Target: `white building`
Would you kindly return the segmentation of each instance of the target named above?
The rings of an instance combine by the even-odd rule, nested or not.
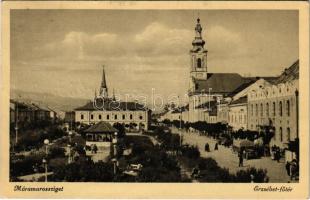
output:
[[[115,123],[119,123],[124,124],[126,128],[141,130],[141,129],[146,130],[149,128],[151,117],[151,111],[143,105],[136,102],[130,102],[116,101],[114,97],[110,98],[108,96],[108,89],[106,84],[105,73],[104,68],[103,70],[102,81],[100,89],[100,95],[93,101],[88,102],[87,104],[81,107],[75,109],[75,122],[79,122],[85,124],[94,124],[102,121],[110,123],[112,125]]]
[[[268,126],[274,129],[274,136],[271,141],[271,145],[274,144],[283,148],[287,146],[289,142],[294,140],[299,137],[298,130],[298,121],[299,81],[299,62],[297,61],[289,68],[284,71],[275,84],[266,87],[262,87],[252,91],[248,96],[248,129],[253,130],[259,131],[261,126]]]

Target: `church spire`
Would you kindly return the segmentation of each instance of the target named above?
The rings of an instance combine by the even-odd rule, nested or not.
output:
[[[106,82],[105,74],[104,65],[102,67],[103,72],[102,70],[102,79],[100,89],[100,96],[104,97],[105,98],[109,97],[108,96],[108,90]]]
[[[202,28],[200,23],[200,19],[198,17],[197,19],[197,23],[195,28],[196,36],[195,38],[202,38],[201,34],[202,32]]]
[[[202,38],[202,27],[200,23],[200,18],[197,18],[197,22],[195,28],[195,38],[192,43],[193,47],[195,48],[199,47],[203,48],[205,43],[205,42]]]

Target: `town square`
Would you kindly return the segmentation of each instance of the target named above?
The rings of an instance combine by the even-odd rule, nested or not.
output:
[[[300,167],[299,120],[300,111],[298,20],[298,11],[290,10],[282,11],[246,10],[242,11],[226,10],[143,10],[135,12],[131,10],[11,10],[11,51],[10,138],[10,182],[92,182],[221,183],[298,183]],[[284,187],[278,190],[285,191],[290,187]]]

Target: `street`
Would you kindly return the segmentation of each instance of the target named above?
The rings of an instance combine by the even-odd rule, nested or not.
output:
[[[235,173],[239,170],[248,168],[252,167],[266,169],[267,171],[267,175],[269,178],[269,182],[286,182],[290,181],[290,179],[286,172],[285,165],[284,161],[281,159],[279,163],[273,160],[269,157],[263,157],[259,159],[252,159],[248,160],[244,159],[244,167],[238,167],[239,162],[237,154],[233,152],[231,148],[228,148],[221,145],[218,146],[218,150],[214,152],[214,148],[216,141],[213,139],[205,136],[201,136],[197,133],[189,133],[182,130],[183,144],[197,145],[201,154],[201,157],[211,157],[215,159],[219,165],[224,168],[228,168],[231,173]],[[205,152],[204,147],[207,142],[210,146],[210,152]],[[178,133],[181,131],[175,128],[171,128],[173,133]]]

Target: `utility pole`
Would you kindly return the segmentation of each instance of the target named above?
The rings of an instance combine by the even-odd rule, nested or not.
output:
[[[15,126],[15,145],[17,145],[18,141],[18,117],[19,119],[18,114],[18,102],[16,102],[16,111]]]
[[[180,114],[179,120],[180,120],[179,128],[180,130],[180,141],[179,142],[181,147],[182,143],[182,106],[181,108],[179,103]],[[180,102],[179,96],[178,95],[179,102]]]

